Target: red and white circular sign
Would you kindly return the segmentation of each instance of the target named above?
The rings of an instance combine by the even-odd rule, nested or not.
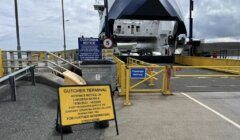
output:
[[[103,44],[106,49],[107,48],[112,48],[113,46],[113,41],[111,39],[107,38],[103,41]]]

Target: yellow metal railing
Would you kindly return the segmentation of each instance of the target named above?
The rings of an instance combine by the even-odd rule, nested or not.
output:
[[[125,100],[124,105],[131,105],[130,98],[130,92],[145,93],[162,93],[165,95],[171,95],[170,88],[170,84],[171,70],[170,66],[161,66],[154,64],[149,63],[135,59],[131,58],[127,58],[127,64],[115,56],[114,59],[117,65],[117,81],[121,89],[120,94],[125,96]],[[146,77],[142,79],[134,79],[135,81],[131,78],[131,69],[146,69]],[[137,88],[142,84],[147,82],[149,82],[149,84],[144,88]],[[157,76],[163,79],[160,81],[156,82],[156,85],[154,82],[158,80]]]
[[[2,77],[4,73],[3,65],[2,56],[2,50],[0,48],[0,77]]]
[[[127,94],[125,93],[126,87],[126,66],[125,62],[124,62],[118,58],[119,57],[114,56],[114,59],[117,65],[117,82],[119,85],[120,89],[119,94],[120,96],[125,95]]]
[[[188,69],[212,69],[210,70],[224,69],[228,68],[229,69],[236,69],[236,68],[240,69],[240,66],[173,66],[173,76],[176,77],[240,77],[240,73],[237,74],[235,70],[234,71],[228,70],[227,69],[227,73],[231,73],[229,74],[224,74],[226,73],[225,70],[224,71],[224,73],[208,74],[187,74],[186,72],[183,74],[179,74],[180,72],[185,70]],[[219,70],[217,70],[219,71],[221,70]]]
[[[127,65],[132,66],[140,65],[145,66],[159,66],[156,64],[148,63],[140,60],[129,57],[127,59]]]
[[[175,56],[175,63],[183,65],[195,66],[207,69],[209,69],[224,72],[235,74],[240,74],[240,67],[237,66],[240,66],[240,60],[222,59],[213,58],[203,57],[184,56]]]
[[[162,93],[165,95],[171,95],[170,90],[170,75],[169,70],[170,70],[169,66],[159,66],[155,65],[157,66],[127,66],[126,73],[126,94],[125,105],[131,105],[130,98],[130,92],[145,93]],[[138,69],[140,68],[147,69],[149,68],[154,69],[154,74],[152,75],[147,76],[146,78],[142,79],[136,83],[132,83],[131,74],[131,69]],[[157,76],[161,76],[162,74],[162,86],[160,81],[157,83],[161,86],[159,87],[150,88],[146,87],[141,89],[137,88],[140,85]]]
[[[129,57],[127,59],[127,65],[130,66],[159,66],[159,65],[146,62],[136,59]],[[147,72],[147,76],[150,76],[155,74],[156,73],[153,69],[152,67],[148,67]],[[156,77],[153,77],[148,80],[149,82],[149,86],[154,86],[155,84],[154,82],[158,80]]]

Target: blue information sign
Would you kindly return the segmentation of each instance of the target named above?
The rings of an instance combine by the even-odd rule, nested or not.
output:
[[[131,79],[142,79],[146,78],[146,69],[144,68],[132,68],[131,71]]]
[[[100,45],[99,40],[98,38],[78,38],[79,48],[79,61],[92,60],[96,60],[101,59],[102,56],[100,55],[102,54]]]

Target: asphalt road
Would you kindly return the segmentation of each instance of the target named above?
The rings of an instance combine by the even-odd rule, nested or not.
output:
[[[40,84],[35,85],[37,86],[31,86],[31,83],[19,81],[17,85],[17,102],[11,102],[8,87],[2,88],[0,91],[0,137],[1,140],[59,140],[60,136],[55,130],[55,124],[57,104],[57,89],[47,86]],[[98,139],[104,133],[101,131],[93,129],[93,124],[88,125],[74,126],[73,129],[75,133],[65,136],[66,139],[74,140],[81,139],[81,140]]]
[[[240,91],[240,76],[238,77],[229,77],[225,76],[219,77],[207,77],[202,76],[200,77],[172,77],[171,84],[171,90],[174,92],[236,92]],[[232,74],[222,72],[212,71],[214,70],[198,69],[182,69],[181,71],[177,72],[177,74],[184,75],[230,75]]]
[[[240,77],[223,77],[206,77],[200,76],[202,77],[172,77],[171,80],[171,91],[174,92],[236,92],[240,91]],[[183,69],[182,71],[178,72],[177,73],[177,74],[186,75],[231,75],[227,73],[226,73],[203,69]],[[149,86],[149,80],[146,82],[142,83],[133,89],[158,89],[162,88],[162,83],[163,73],[160,74],[156,76],[157,80],[154,80],[154,86]],[[137,83],[142,81],[143,80],[135,79],[131,79],[131,86]],[[155,73],[156,72],[160,71],[160,69],[154,69]],[[168,65],[166,64],[160,64],[163,65]]]

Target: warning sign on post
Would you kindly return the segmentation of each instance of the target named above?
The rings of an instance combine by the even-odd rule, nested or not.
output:
[[[61,120],[62,126],[66,126],[75,125],[79,124],[96,122],[110,120],[114,120],[115,118],[115,113],[114,106],[112,98],[110,86],[79,86],[73,87],[75,86],[69,87],[60,87],[59,90],[60,111],[61,115]]]

